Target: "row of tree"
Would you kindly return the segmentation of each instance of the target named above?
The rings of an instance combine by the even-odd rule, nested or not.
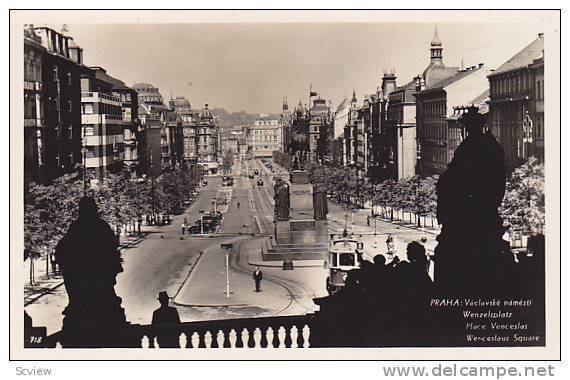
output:
[[[133,178],[129,173],[109,174],[94,181],[86,191],[83,181],[77,178],[65,177],[56,180],[50,185],[31,184],[29,191],[29,195],[24,206],[24,233],[25,257],[51,251],[66,232],[72,221],[76,218],[79,199],[86,194],[93,196],[99,208],[100,215],[118,232],[123,228],[135,231],[135,226],[144,216],[181,214],[198,183],[187,171],[178,170],[164,173],[159,178],[152,180],[148,178]]]
[[[416,223],[421,224],[421,217],[433,219],[436,215],[437,205],[437,198],[436,187],[438,179],[437,175],[425,178],[417,176],[409,177],[399,181],[389,180],[375,184],[366,177],[358,176],[355,168],[320,167],[321,177],[326,178],[327,191],[338,203],[343,204],[350,208],[362,208],[366,202],[379,210],[385,216],[393,216],[394,212],[403,220],[406,214],[411,224],[413,218]],[[506,189],[502,204],[499,211],[504,220],[504,225],[508,231],[519,231],[523,234],[528,235],[538,232],[543,232],[545,223],[544,166],[531,156],[529,160],[515,170],[506,182]],[[286,163],[291,161],[284,155],[281,160]]]

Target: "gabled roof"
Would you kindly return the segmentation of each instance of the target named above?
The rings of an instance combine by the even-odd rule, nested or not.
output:
[[[511,58],[496,69],[491,75],[494,75],[517,69],[525,67],[533,63],[533,61],[543,55],[544,47],[544,37],[540,36],[516,54]]]
[[[455,71],[457,72],[453,75],[448,77],[436,83],[429,88],[427,89],[438,89],[443,88],[451,84],[472,74],[480,70],[484,69],[484,66],[480,66],[473,69]]]

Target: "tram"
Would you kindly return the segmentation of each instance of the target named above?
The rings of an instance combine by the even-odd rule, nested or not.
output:
[[[360,262],[362,259],[362,243],[349,237],[344,237],[337,240],[332,236],[329,244],[328,257],[329,275],[326,281],[326,287],[329,294],[331,295],[342,289],[345,285],[346,279],[350,271],[360,269]]]

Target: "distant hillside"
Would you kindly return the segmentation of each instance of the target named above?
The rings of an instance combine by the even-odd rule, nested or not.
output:
[[[259,114],[250,114],[243,111],[236,112],[230,113],[223,108],[215,108],[211,110],[212,114],[218,117],[220,122],[220,126],[223,128],[248,124],[252,124],[259,116]],[[279,117],[279,115],[275,114],[270,116]]]

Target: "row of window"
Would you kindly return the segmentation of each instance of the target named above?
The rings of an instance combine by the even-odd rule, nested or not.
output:
[[[431,140],[447,140],[447,124],[443,122],[444,123],[425,123],[423,126],[423,135],[424,139]]]
[[[438,116],[445,115],[446,113],[446,106],[444,102],[434,102],[432,103],[423,103],[421,104],[422,110],[421,114],[425,116]]]
[[[501,94],[505,94],[522,91],[526,91],[531,89],[532,81],[533,79],[531,73],[527,71],[528,72],[520,72],[516,74],[516,76],[498,78],[490,81],[490,91],[491,95]]]

